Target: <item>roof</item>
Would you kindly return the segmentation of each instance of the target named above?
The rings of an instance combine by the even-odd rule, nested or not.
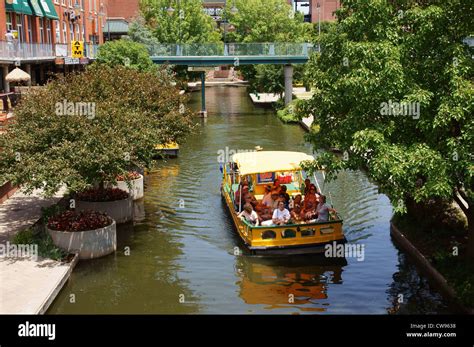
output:
[[[104,33],[119,33],[117,34],[124,33],[128,33],[129,28],[129,24],[125,19],[121,18],[117,18],[111,19],[113,18],[108,18],[105,26],[103,29]]]
[[[12,0],[11,3],[6,2],[5,5],[6,11],[15,12],[20,14],[33,15],[33,12],[27,0]]]
[[[232,160],[238,165],[240,174],[242,175],[246,175],[258,173],[288,171],[296,171],[301,169],[300,163],[307,160],[314,160],[314,157],[305,153],[300,152],[278,151],[262,151],[258,152],[254,152],[238,153],[233,155]]]

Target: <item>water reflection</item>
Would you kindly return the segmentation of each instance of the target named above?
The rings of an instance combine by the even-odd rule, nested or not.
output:
[[[264,308],[268,310],[279,309],[296,309],[306,312],[323,312],[327,310],[328,300],[328,290],[329,284],[342,284],[342,267],[348,263],[344,259],[329,261],[322,256],[296,256],[291,259],[285,258],[264,258],[243,256],[237,258],[236,269],[240,279],[237,283],[240,288],[239,295],[246,304],[253,305],[265,305]]]

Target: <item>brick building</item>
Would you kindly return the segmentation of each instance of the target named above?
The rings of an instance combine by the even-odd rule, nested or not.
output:
[[[88,58],[93,58],[95,53],[95,45],[103,42],[103,29],[106,22],[108,0],[0,0],[0,91],[9,91],[10,85],[5,81],[5,77],[15,66],[19,66],[30,74],[32,78],[31,84],[43,84],[47,78],[49,72],[65,72],[77,68],[74,66],[88,63],[89,59],[71,59],[71,41],[75,40],[84,41]],[[15,38],[14,42],[7,42],[7,31],[13,32]]]

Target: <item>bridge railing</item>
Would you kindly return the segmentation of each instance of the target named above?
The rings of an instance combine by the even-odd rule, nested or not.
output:
[[[306,43],[228,43],[224,45],[223,43],[204,43],[202,44],[161,44],[150,46],[149,51],[152,56],[240,56],[308,56],[313,49],[312,44]]]

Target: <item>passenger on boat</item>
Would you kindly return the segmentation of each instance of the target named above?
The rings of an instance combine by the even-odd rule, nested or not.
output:
[[[306,196],[309,192],[311,184],[311,182],[309,178],[307,178],[306,180],[305,178],[304,184],[302,186],[302,194]]]
[[[259,213],[260,222],[269,221],[271,221],[273,214],[272,210],[270,207],[264,206],[262,207]]]
[[[289,204],[289,208],[292,209],[297,205],[300,205],[300,208],[303,202],[302,200],[302,196],[303,195],[299,194],[291,200]]]
[[[288,209],[289,209],[290,197],[288,193],[287,194],[287,189],[286,185],[281,185],[280,198],[282,198],[285,204],[285,208]]]
[[[279,201],[278,208],[274,210],[272,218],[272,222],[277,225],[283,225],[287,224],[291,217],[289,211],[286,209],[283,201]]]
[[[267,185],[269,186],[265,186],[265,192],[264,196],[262,200],[262,204],[268,206],[270,206],[272,202],[271,186]]]
[[[322,195],[321,196],[321,200],[318,205],[316,211],[317,213],[317,217],[316,221],[319,222],[325,222],[329,221],[329,212],[334,210],[326,204],[326,196]]]
[[[304,219],[301,213],[301,207],[299,204],[295,204],[293,209],[290,214],[292,220],[294,224],[299,224],[304,222]]]
[[[248,203],[247,202],[244,206],[243,211],[237,216],[243,220],[245,220],[251,224],[257,226],[259,225],[259,218],[258,214],[254,211],[252,205]]]
[[[272,189],[273,191],[277,191],[278,194],[280,194],[281,190],[281,185],[279,180],[277,179],[275,179],[274,182]]]
[[[246,196],[249,195],[249,189],[248,184],[246,185],[242,184],[240,189],[237,189],[234,196],[234,199],[237,211],[240,211],[241,198],[242,196],[242,201],[245,201]]]
[[[279,193],[277,191],[273,190],[271,194],[271,203],[270,207],[272,211],[272,212],[278,208],[279,202]]]
[[[310,189],[308,193],[305,197],[303,204],[303,209],[302,213],[304,217],[302,217],[306,220],[311,220],[315,218],[316,218],[317,212],[316,213],[316,208],[318,204],[318,200],[316,194],[316,189],[315,185],[311,184]]]

